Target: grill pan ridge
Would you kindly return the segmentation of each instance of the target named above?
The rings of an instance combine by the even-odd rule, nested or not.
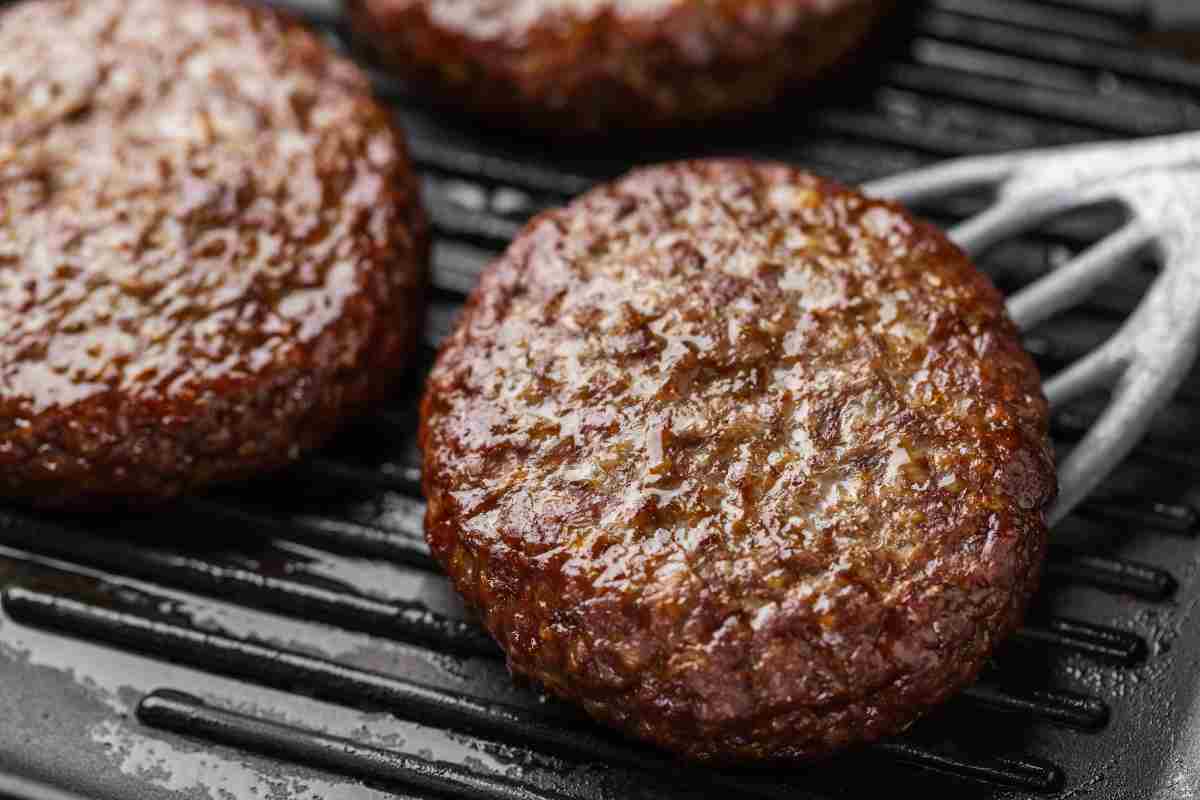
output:
[[[738,154],[785,160],[844,181],[860,182],[952,156],[1186,130],[1200,124],[1200,64],[1138,46],[1149,26],[1147,14],[1120,0],[929,0],[891,19],[868,58],[828,95],[795,100],[747,125],[580,147],[560,146],[443,113],[376,72],[377,91],[393,106],[408,135],[435,231],[432,298],[423,359],[390,405],[353,425],[326,450],[272,479],[181,502],[169,512],[117,517],[57,516],[0,508],[0,798],[350,798],[452,796],[490,798],[858,797],[886,782],[908,794],[988,798],[1059,796],[1179,798],[1200,794],[1200,635],[1192,615],[1200,599],[1200,491],[1196,373],[1136,451],[1095,497],[1055,530],[1043,588],[1025,625],[998,654],[980,682],[900,738],[812,767],[766,771],[680,768],[653,751],[619,740],[570,709],[510,681],[498,650],[472,621],[435,567],[422,538],[415,406],[424,372],[476,275],[530,216],[636,164],[699,155]],[[1069,362],[1113,332],[1144,290],[1154,269],[1149,263],[1115,281],[1081,308],[1037,329],[1025,341],[1045,373]],[[996,249],[981,265],[1010,290],[1067,259],[1119,221],[1102,207],[1066,218]],[[302,15],[339,48],[354,53],[336,0],[271,0]],[[1055,444],[1069,449],[1100,408],[1082,402],[1055,415]],[[975,198],[957,198],[920,211],[947,226],[977,209]]]

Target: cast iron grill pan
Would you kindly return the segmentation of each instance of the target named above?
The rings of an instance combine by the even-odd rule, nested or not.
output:
[[[169,512],[116,518],[56,516],[0,507],[0,798],[347,798],[452,796],[486,798],[856,797],[885,785],[907,795],[971,797],[1184,797],[1200,790],[1199,637],[1190,616],[1200,598],[1198,524],[1200,449],[1200,377],[1193,375],[1147,439],[1098,494],[1055,531],[1045,583],[1027,623],[998,654],[979,683],[901,737],[814,767],[767,771],[682,768],[652,750],[625,742],[508,677],[496,647],[469,618],[437,570],[422,540],[415,406],[425,368],[477,273],[530,216],[638,163],[700,155],[737,154],[787,160],[843,181],[859,182],[957,155],[1186,130],[1200,123],[1200,64],[1138,47],[1147,22],[1100,0],[933,0],[890,20],[869,58],[829,95],[798,99],[745,125],[572,148],[448,115],[376,72],[376,86],[408,131],[435,229],[432,305],[422,360],[388,407],[356,423],[326,450],[279,477],[181,502]],[[1025,342],[1047,373],[1076,358],[1112,332],[1140,297],[1154,269],[1149,263],[1110,284],[1084,307],[1035,331]],[[1011,290],[1066,259],[1120,221],[1113,209],[1097,207],[998,248],[982,264]],[[275,0],[300,12],[338,47],[353,54],[337,4],[319,0]],[[1065,450],[1085,432],[1101,403],[1071,406],[1054,419],[1055,441]],[[964,196],[921,211],[947,226],[978,209],[978,199]]]

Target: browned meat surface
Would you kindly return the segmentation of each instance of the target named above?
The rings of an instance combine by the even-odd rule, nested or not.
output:
[[[486,272],[433,370],[421,414],[431,549],[507,653],[511,667],[629,734],[693,759],[725,762],[813,757],[899,731],[973,678],[1000,640],[1015,627],[1037,582],[1046,541],[1044,511],[1056,492],[1040,381],[993,286],[943,234],[899,208],[783,166],[711,160],[644,169],[535,220]]]
[[[403,76],[427,87],[436,98],[506,121],[568,133],[669,126],[736,114],[768,105],[785,90],[813,81],[848,56],[892,4],[891,0],[571,0],[347,0],[352,20],[361,40],[383,61]]]
[[[274,13],[216,0],[34,0],[0,13],[0,494],[48,505],[95,506],[159,497],[280,466],[325,439],[345,415],[378,397],[412,348],[419,324],[427,236],[404,144],[355,66],[331,54],[313,35]]]

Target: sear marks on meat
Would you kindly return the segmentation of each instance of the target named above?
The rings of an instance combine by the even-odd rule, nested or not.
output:
[[[0,12],[0,494],[49,506],[96,507],[168,497],[189,489],[278,467],[324,440],[346,415],[379,397],[414,347],[421,316],[427,233],[403,141],[356,66],[332,54],[315,36],[277,13],[221,0],[34,0]]]
[[[511,669],[582,705],[597,719],[690,759],[717,762],[806,759],[897,732],[975,677],[998,642],[1016,626],[1038,579],[1047,537],[1044,512],[1056,493],[1044,395],[996,289],[942,233],[897,207],[782,165],[717,160],[645,168],[536,219],[486,272],[436,363],[421,409],[428,539],[437,558],[506,652]]]

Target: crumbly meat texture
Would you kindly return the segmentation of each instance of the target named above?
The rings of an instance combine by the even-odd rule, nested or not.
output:
[[[0,493],[49,506],[93,507],[167,497],[200,485],[239,478],[282,465],[325,439],[345,415],[378,398],[415,345],[421,316],[427,233],[403,139],[373,99],[364,76],[303,28],[274,12],[218,0],[31,0],[0,13]]]
[[[847,57],[893,4],[890,0],[519,0],[348,0],[347,6],[360,40],[381,60],[403,76],[429,88],[435,98],[510,123],[570,134],[674,126],[738,114],[767,106],[787,89],[812,82]]]
[[[1017,625],[1039,576],[1047,535],[1044,512],[1057,491],[1039,377],[992,285],[942,233],[892,205],[780,165],[708,160],[644,169],[535,220],[486,272],[436,362],[421,409],[427,537],[433,552],[505,651],[512,669],[583,705],[595,718],[688,758],[717,762],[804,759],[895,733],[974,678],[999,641]]]

